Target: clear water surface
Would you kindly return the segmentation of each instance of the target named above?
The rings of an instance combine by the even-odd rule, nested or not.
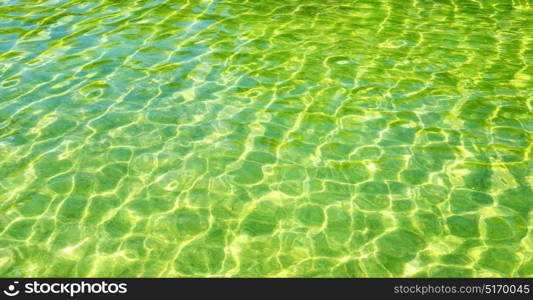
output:
[[[533,10],[529,0],[377,0],[156,1],[6,0],[0,1],[0,276],[169,276],[407,277],[416,276],[533,276],[532,190]]]

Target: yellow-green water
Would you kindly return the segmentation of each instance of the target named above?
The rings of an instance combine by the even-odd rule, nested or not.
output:
[[[331,0],[199,1],[128,1],[4,0],[0,2],[0,276],[167,276],[332,276],[339,277],[440,276],[455,277],[488,276],[533,276],[532,166],[533,10],[529,0],[340,1]]]

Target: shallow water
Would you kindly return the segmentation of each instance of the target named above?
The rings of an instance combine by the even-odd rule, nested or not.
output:
[[[400,276],[533,276],[532,157],[533,9],[527,0],[340,1],[297,0],[237,1],[39,1],[5,0],[0,3],[0,276],[291,276],[379,277]]]

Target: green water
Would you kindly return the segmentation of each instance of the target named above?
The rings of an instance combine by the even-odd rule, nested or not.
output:
[[[532,160],[533,102],[533,7],[528,0],[343,1],[339,0],[192,1],[158,1],[4,0],[0,2],[0,276],[155,277],[209,276],[300,277],[533,276]]]

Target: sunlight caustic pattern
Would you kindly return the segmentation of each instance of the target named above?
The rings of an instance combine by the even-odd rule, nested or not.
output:
[[[410,277],[533,276],[532,160],[533,8],[528,0],[434,0],[430,1],[356,0],[174,1],[169,0],[107,1],[55,0],[4,0],[0,2],[0,276],[241,277]]]

